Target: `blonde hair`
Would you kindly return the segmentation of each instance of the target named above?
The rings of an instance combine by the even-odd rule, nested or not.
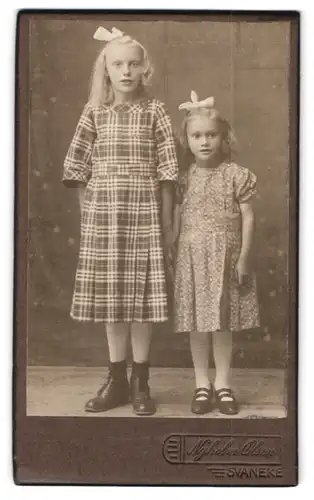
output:
[[[107,43],[98,56],[94,64],[90,85],[89,102],[92,106],[99,106],[103,104],[109,104],[113,102],[114,95],[110,79],[107,71],[106,62],[106,56],[108,49],[113,43],[132,44],[140,48],[143,53],[143,66],[144,68],[141,82],[138,89],[140,94],[144,94],[145,92],[144,87],[148,85],[153,74],[153,67],[146,49],[139,43],[130,37],[126,35],[118,39]]]
[[[222,153],[224,159],[230,159],[232,155],[236,150],[237,141],[233,130],[228,120],[223,117],[217,109],[213,108],[200,108],[189,111],[186,115],[183,120],[179,137],[180,143],[183,149],[184,157],[187,167],[190,162],[194,160],[188,144],[187,133],[187,124],[196,116],[205,116],[217,123],[222,140]]]

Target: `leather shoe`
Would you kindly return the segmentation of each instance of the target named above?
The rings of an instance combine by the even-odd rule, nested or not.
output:
[[[202,415],[208,413],[212,410],[212,406],[213,390],[211,385],[210,388],[197,388],[194,393],[191,406],[191,411],[196,414]]]
[[[235,396],[233,392],[230,388],[222,388],[218,390],[215,390],[215,396],[217,407],[220,412],[220,413],[228,415],[234,415],[238,413],[239,411],[238,405]]]
[[[148,383],[149,371],[149,367],[147,362],[143,363],[133,363],[130,385],[131,387],[131,399],[133,410],[136,415],[143,416],[153,415],[156,411],[156,406],[154,401],[150,395],[150,389]]]
[[[109,367],[109,371],[107,379],[103,385],[98,391],[96,396],[88,401],[85,406],[85,411],[93,413],[102,412],[129,404],[130,391],[127,377],[126,366],[126,362],[119,362],[117,363],[111,363]]]

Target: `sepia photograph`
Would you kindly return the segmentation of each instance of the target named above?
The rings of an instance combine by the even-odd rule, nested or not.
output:
[[[29,175],[30,183],[29,222],[27,415],[116,416],[149,415],[187,417],[198,415],[210,417],[285,417],[285,365],[286,351],[289,213],[289,55],[290,23],[204,22],[105,22],[46,18],[30,22],[30,128]]]
[[[27,221],[25,304],[25,411],[27,417],[80,417],[93,423],[115,421],[127,433],[128,422],[180,419],[181,432],[185,421],[225,421],[232,437],[232,421],[242,421],[242,435],[253,421],[286,421],[290,405],[288,381],[295,379],[288,362],[296,348],[292,297],[297,293],[290,257],[297,253],[292,241],[295,228],[295,187],[297,143],[290,133],[297,122],[296,105],[292,106],[292,73],[297,74],[297,42],[293,34],[293,17],[217,15],[154,16],[44,13],[28,15],[26,43],[23,50],[27,57],[27,84],[23,92],[28,120],[27,144],[21,162],[28,185]],[[249,455],[263,455],[261,443],[242,442]],[[224,450],[232,445],[228,440],[219,444]]]

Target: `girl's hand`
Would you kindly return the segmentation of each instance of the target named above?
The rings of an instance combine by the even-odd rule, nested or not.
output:
[[[250,276],[250,271],[249,266],[248,259],[245,258],[240,256],[236,264],[235,269],[236,280],[240,286],[248,284]]]

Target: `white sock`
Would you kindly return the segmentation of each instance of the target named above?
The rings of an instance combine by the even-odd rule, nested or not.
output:
[[[201,388],[210,388],[209,376],[208,372],[209,364],[209,334],[206,332],[190,332],[190,345],[195,374],[196,389]],[[200,395],[199,400],[206,399],[206,395]]]
[[[149,353],[151,341],[152,333],[152,325],[147,323],[131,323],[131,340],[133,355],[133,362],[140,363],[147,362],[149,358]]]
[[[129,330],[129,325],[126,323],[115,323],[113,324],[107,324],[106,327],[107,336],[109,352],[109,357],[111,362],[119,362],[127,359],[127,346]]]
[[[213,333],[213,355],[215,364],[216,372],[215,382],[214,385],[216,390],[224,388],[230,388],[230,383],[229,379],[232,353],[232,332],[228,331],[217,331]],[[227,397],[222,397],[222,400],[230,400],[230,397],[226,396]]]

